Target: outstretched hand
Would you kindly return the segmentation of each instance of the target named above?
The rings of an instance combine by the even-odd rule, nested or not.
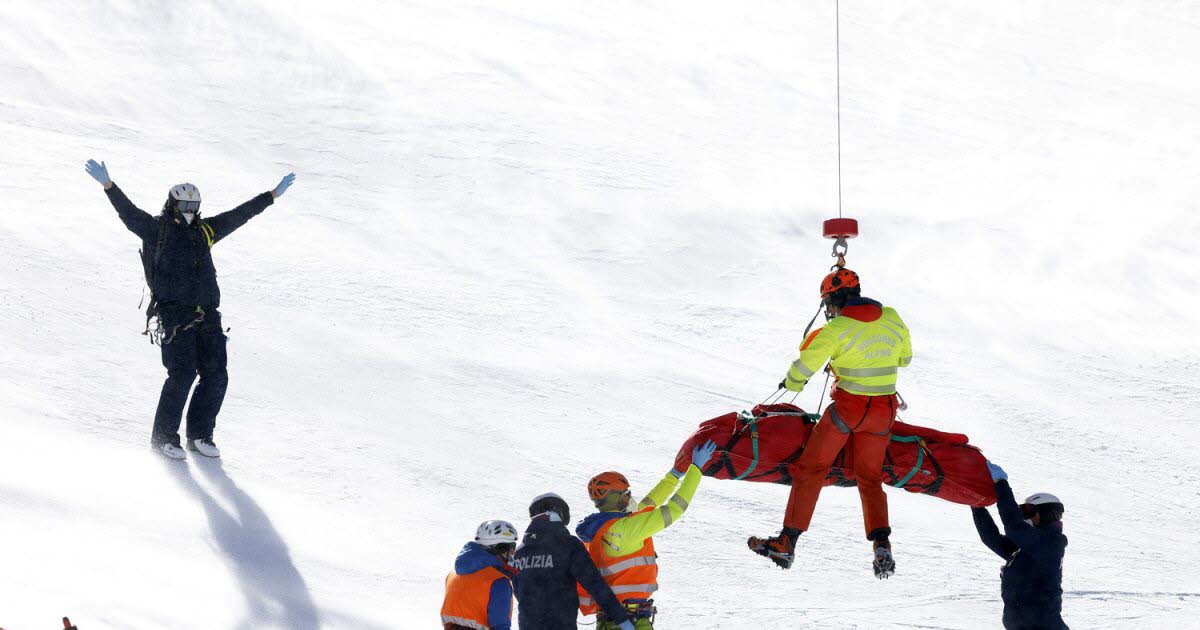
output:
[[[283,195],[286,190],[291,186],[295,179],[295,173],[290,173],[283,177],[277,186],[272,191],[273,197],[277,198]]]
[[[97,163],[95,160],[89,159],[85,165],[86,172],[94,179],[106,188],[110,186],[112,182],[104,162]]]
[[[702,469],[708,464],[717,448],[716,443],[710,439],[700,446],[694,447],[692,453],[692,464]]]

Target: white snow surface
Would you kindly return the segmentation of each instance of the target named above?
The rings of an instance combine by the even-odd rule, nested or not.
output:
[[[480,521],[502,517],[524,529],[529,498],[551,490],[565,496],[576,520],[587,513],[586,480],[598,471],[620,470],[645,491],[670,467],[677,447],[701,420],[758,403],[783,376],[816,303],[816,286],[832,260],[819,226],[839,208],[833,2],[283,1],[16,0],[0,6],[0,626],[13,630],[52,628],[67,614],[83,629],[436,628],[444,576]],[[840,8],[844,213],[863,222],[848,259],[869,294],[900,310],[914,334],[915,362],[901,377],[910,422],[966,433],[1011,475],[1017,495],[1053,491],[1067,503],[1064,617],[1073,628],[1193,628],[1200,605],[1198,515],[1200,238],[1200,6],[1196,2],[849,0]],[[856,491],[826,489],[793,569],[784,573],[745,550],[745,537],[778,529],[788,490],[780,486],[705,479],[685,518],[660,535],[659,628],[999,628],[999,560],[979,543],[967,507],[889,490],[899,573],[883,583],[871,576]],[[215,248],[230,339],[230,391],[217,425],[223,461],[166,462],[147,448],[163,368],[141,332],[139,247],[82,166],[101,159],[132,200],[152,212],[177,182],[197,183],[209,215],[251,198],[294,169],[297,183],[276,204]],[[815,386],[797,402],[817,407]]]

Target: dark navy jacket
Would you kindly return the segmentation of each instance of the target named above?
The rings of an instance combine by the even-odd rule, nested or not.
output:
[[[115,184],[105,192],[125,226],[142,240],[142,249],[152,257],[159,239],[161,221],[167,221],[163,248],[154,276],[150,281],[152,290],[162,306],[175,306],[217,308],[220,304],[220,294],[210,250],[213,244],[223,239],[273,203],[274,199],[270,192],[263,193],[231,210],[206,219],[198,217],[190,225],[177,213],[172,211],[156,217],[136,207]]]
[[[582,542],[570,534],[564,523],[551,521],[545,514],[532,519],[512,564],[521,572],[514,581],[518,603],[519,627],[541,630],[575,630],[580,598],[575,584],[581,584],[601,607],[608,619],[618,624],[627,620],[628,615],[595,566]]]
[[[468,542],[460,552],[455,561],[455,574],[460,575],[468,575],[482,570],[488,567],[494,567],[511,578],[516,572],[482,546],[475,542]],[[497,578],[492,584],[489,596],[488,613],[488,625],[491,630],[512,630],[511,620],[513,591],[510,580]]]
[[[1061,619],[1062,595],[1062,567],[1067,541],[1060,522],[1034,527],[1025,521],[1007,481],[1001,480],[994,485],[998,499],[997,505],[1006,534],[1001,535],[988,511],[982,508],[972,508],[974,521],[981,539],[986,546],[1007,561],[1001,572],[1001,586],[1004,609],[1003,623],[1006,630],[1031,629],[1065,630],[1067,626]]]

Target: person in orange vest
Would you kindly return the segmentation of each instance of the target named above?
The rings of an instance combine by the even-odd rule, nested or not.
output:
[[[716,443],[711,440],[693,449],[692,460],[685,473],[671,470],[639,504],[637,512],[627,512],[632,497],[628,480],[618,472],[604,472],[592,478],[588,485],[589,496],[599,511],[585,518],[576,528],[577,536],[588,545],[588,552],[597,568],[620,602],[628,610],[637,630],[652,630],[655,610],[651,596],[657,589],[657,558],[652,537],[680,518],[692,499],[702,477],[701,468],[708,463],[716,449]],[[617,630],[619,625],[606,618],[588,593],[580,590],[580,608],[584,615],[598,614],[596,630]]]
[[[797,538],[808,529],[824,481],[834,461],[847,442],[852,442],[854,470],[863,510],[866,537],[873,542],[875,575],[881,579],[892,576],[896,567],[891,552],[887,499],[882,488],[882,468],[897,407],[896,383],[899,368],[908,366],[913,356],[908,328],[895,310],[862,296],[858,274],[840,266],[822,280],[821,294],[829,321],[802,342],[799,359],[794,361],[779,388],[799,392],[827,362],[835,380],[831,396],[832,400],[814,429],[801,456],[791,470],[793,481],[782,531],[774,537],[749,537],[748,547],[786,570],[792,566]]]
[[[455,571],[447,576],[444,600],[440,611],[444,630],[512,630],[513,577],[518,574],[511,564],[518,540],[517,529],[507,521],[491,520],[483,523],[478,527],[475,540],[466,544],[460,552],[455,563]]]

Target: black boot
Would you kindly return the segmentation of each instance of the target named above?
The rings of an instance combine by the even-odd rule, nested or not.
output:
[[[873,545],[874,553],[873,569],[876,577],[881,580],[890,578],[895,572],[895,562],[892,555],[890,541],[884,537],[884,539],[875,541]]]

